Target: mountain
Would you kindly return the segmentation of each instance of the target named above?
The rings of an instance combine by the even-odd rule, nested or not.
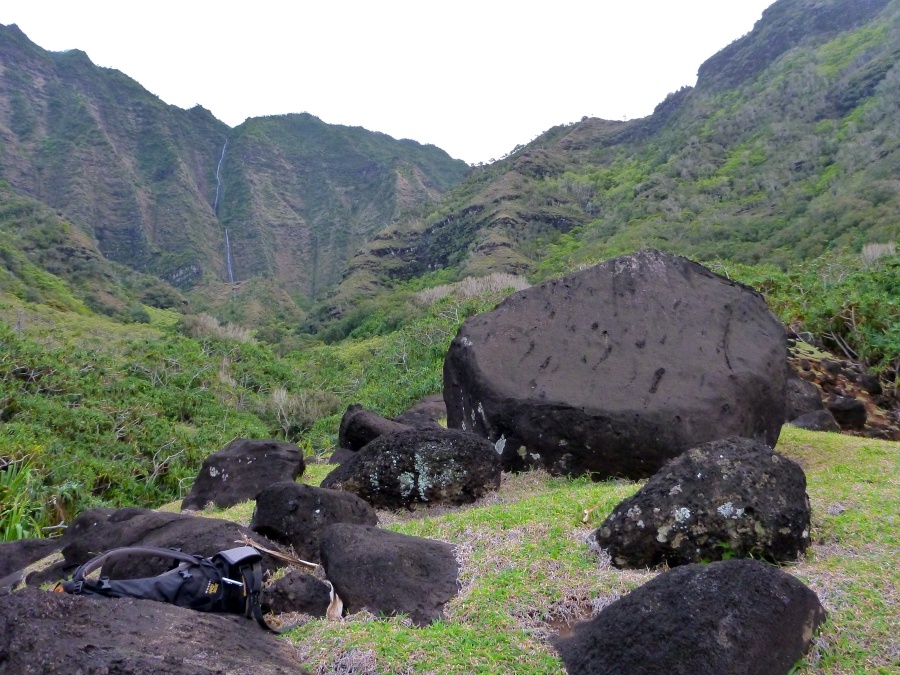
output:
[[[543,277],[647,246],[708,260],[722,258],[750,263],[767,262],[783,265],[834,249],[859,250],[864,245],[900,238],[900,68],[900,4],[895,0],[780,0],[767,9],[752,31],[700,65],[697,86],[670,94],[648,118],[623,122],[586,118],[575,124],[555,127],[501,161],[476,170],[434,207],[382,230],[356,258],[331,304],[344,306],[354,297],[440,270],[439,281],[498,270]]]
[[[184,290],[225,282],[264,279],[301,305],[338,281],[350,257],[365,240],[403,211],[436,198],[461,179],[469,167],[437,148],[360,129],[328,125],[308,114],[251,119],[233,130],[200,106],[187,110],[168,105],[119,71],[95,66],[83,51],[52,53],[39,48],[14,25],[0,27],[0,176],[14,193],[44,203],[83,233],[107,259],[153,275]],[[226,249],[226,228],[231,250],[231,274]]]

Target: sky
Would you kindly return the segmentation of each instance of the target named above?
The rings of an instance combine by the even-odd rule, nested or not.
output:
[[[120,70],[168,103],[187,109],[199,103],[231,127],[250,117],[307,111],[328,123],[355,126],[435,145],[472,164],[499,158],[553,126],[579,120],[585,115],[617,120],[645,117],[671,92],[695,83],[699,64],[750,30],[772,0],[559,0],[537,2],[498,0],[305,0],[234,3],[193,0],[140,2],[121,0],[1,0],[0,24],[16,24],[31,40],[47,50],[82,49],[96,65]]]

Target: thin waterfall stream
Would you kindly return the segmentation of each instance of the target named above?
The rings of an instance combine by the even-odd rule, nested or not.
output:
[[[228,278],[229,283],[234,283],[231,248],[230,247],[230,243],[229,232],[227,228],[225,230],[226,258],[226,262]]]
[[[217,185],[213,207],[216,215],[218,215],[218,206],[221,189],[221,179],[220,174],[222,165],[227,147],[228,139],[226,139],[221,152],[219,161],[217,165],[216,174]]]
[[[217,184],[213,208],[215,213],[218,217],[218,207],[221,190],[221,167],[224,160],[228,142],[228,139],[226,138],[222,149],[216,171],[216,178]],[[229,231],[226,227],[225,232],[225,244],[226,264],[228,279],[229,283],[234,283],[233,264],[230,243]]]

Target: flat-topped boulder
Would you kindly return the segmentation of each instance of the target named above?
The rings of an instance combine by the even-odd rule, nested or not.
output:
[[[685,258],[644,250],[511,295],[493,311],[467,319],[451,344],[444,365],[444,393],[448,427],[474,432],[493,442],[507,471],[539,466],[555,474],[640,478],[652,475],[667,461],[699,443],[732,436],[752,437],[774,447],[784,420],[787,346],[783,326],[755,290],[725,278]]]

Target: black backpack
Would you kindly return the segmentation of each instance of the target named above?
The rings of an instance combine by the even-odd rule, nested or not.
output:
[[[187,554],[171,549],[137,546],[113,549],[98,556],[78,567],[71,581],[62,582],[55,590],[72,594],[85,594],[119,598],[125,597],[160,601],[204,612],[221,612],[242,614],[248,618],[252,616],[264,628],[278,632],[265,621],[260,605],[262,581],[261,555],[254,547],[244,546],[220,552],[209,558]],[[153,556],[172,559],[177,567],[158,576],[138,579],[112,580],[106,577],[91,579],[87,575],[107,564],[132,556]]]

